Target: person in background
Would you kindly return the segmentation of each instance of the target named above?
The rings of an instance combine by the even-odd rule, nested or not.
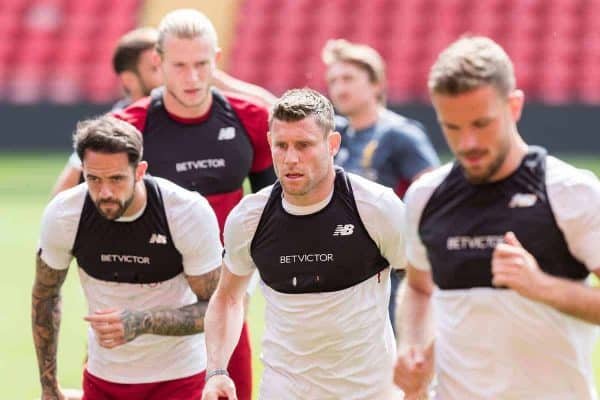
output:
[[[438,157],[429,140],[422,124],[417,121],[398,114],[386,108],[385,75],[385,64],[379,53],[369,46],[349,42],[343,39],[329,40],[322,51],[322,58],[327,68],[326,77],[330,99],[337,111],[343,115],[336,118],[336,129],[342,136],[341,147],[335,159],[336,164],[342,166],[346,171],[358,174],[393,189],[402,198],[410,183],[425,172],[439,166]],[[389,306],[389,313],[394,329],[397,289],[404,276],[404,270],[392,271],[391,284],[392,288]]]

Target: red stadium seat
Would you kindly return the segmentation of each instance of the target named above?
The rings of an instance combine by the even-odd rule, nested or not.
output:
[[[39,102],[43,97],[43,80],[44,70],[40,65],[34,64],[27,65],[23,64],[14,69],[7,86],[6,98],[13,103],[22,104],[29,104]]]

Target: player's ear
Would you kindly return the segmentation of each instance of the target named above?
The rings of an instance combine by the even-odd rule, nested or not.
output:
[[[216,48],[215,51],[215,68],[221,60],[222,52],[221,48]]]
[[[145,174],[147,170],[149,164],[145,161],[140,161],[137,166],[135,172],[135,180],[136,182],[141,180]]]
[[[339,132],[335,131],[330,131],[327,137],[329,152],[331,156],[335,156],[338,152],[341,144],[341,136]]]
[[[272,140],[271,133],[269,130],[267,133],[267,140],[270,148],[271,146],[272,148]]]
[[[524,94],[522,90],[516,89],[511,92],[508,96],[508,102],[513,120],[516,122],[520,120],[523,108],[524,102]]]
[[[153,60],[152,60],[154,65],[158,66],[161,71],[163,71],[162,66],[163,68],[164,57],[164,53],[162,53],[162,54],[157,51],[156,50],[153,54]]]

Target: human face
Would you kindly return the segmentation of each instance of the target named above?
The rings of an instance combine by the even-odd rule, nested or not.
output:
[[[115,220],[124,215],[131,215],[138,211],[130,209],[135,196],[135,185],[144,175],[146,164],[141,162],[135,170],[130,166],[127,153],[105,153],[86,150],[83,162],[83,170],[90,196],[100,214],[108,220]]]
[[[209,40],[201,36],[192,39],[186,38],[179,38],[168,34],[164,40],[161,67],[163,79],[166,88],[165,95],[165,105],[170,112],[182,117],[192,118],[201,116],[209,110],[212,100],[210,93],[210,85],[216,64],[218,52],[212,45]]]
[[[505,177],[516,169],[520,161],[514,157],[508,158],[510,154],[515,152],[517,134],[516,123],[520,117],[523,101],[522,93],[516,90],[504,99],[492,85],[486,85],[470,91],[454,96],[439,94],[432,94],[432,102],[436,111],[437,117],[449,147],[461,165],[468,180],[473,183],[483,183],[498,180]]]
[[[138,59],[136,75],[138,80],[140,98],[150,95],[151,90],[161,85],[162,81],[162,77],[157,60],[155,49],[147,49],[141,53]],[[139,99],[135,98],[134,101]]]
[[[329,132],[327,136],[312,116],[299,121],[291,122],[273,120],[270,132],[268,137],[271,148],[275,172],[281,184],[286,200],[295,205],[311,205],[325,199],[333,189],[334,172],[333,167],[333,157],[338,151],[341,139],[338,132]]]
[[[381,89],[381,85],[371,82],[367,71],[352,63],[339,61],[331,64],[328,68],[326,77],[328,86],[329,96],[336,109],[341,113],[347,116],[351,117],[360,113],[365,109],[369,109],[378,105],[378,101],[377,97]]]

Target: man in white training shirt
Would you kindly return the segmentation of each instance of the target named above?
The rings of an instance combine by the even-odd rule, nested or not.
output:
[[[429,74],[429,89],[437,116],[449,146],[457,161],[425,175],[414,183],[406,196],[408,283],[402,316],[403,332],[395,378],[411,400],[425,393],[434,368],[432,338],[435,337],[435,370],[437,374],[437,398],[445,400],[471,400],[506,399],[533,400],[596,399],[591,359],[595,336],[595,324],[600,323],[600,290],[587,286],[586,277],[600,272],[600,182],[591,172],[577,169],[547,154],[543,148],[526,145],[515,126],[521,115],[524,96],[516,87],[512,63],[500,45],[485,37],[466,37],[458,40],[441,53]]]
[[[224,233],[226,250],[220,282],[207,310],[207,383],[203,399],[216,399],[221,396],[236,400],[234,384],[226,375],[225,367],[240,332],[243,312],[242,303],[244,291],[254,270],[258,269],[266,302],[265,328],[262,351],[264,367],[259,399],[393,399],[395,390],[392,381],[392,372],[395,355],[395,342],[387,312],[390,268],[398,268],[404,265],[403,238],[403,204],[390,189],[334,167],[333,158],[340,146],[340,134],[334,131],[334,114],[332,105],[324,96],[310,89],[295,89],[287,92],[275,103],[270,121],[269,141],[278,180],[275,184],[244,198],[228,217]]]
[[[33,335],[38,359],[43,399],[62,399],[56,371],[56,353],[60,316],[60,290],[72,258],[77,258],[81,283],[88,303],[89,315],[84,318],[90,323],[88,360],[83,379],[84,399],[126,398],[132,400],[197,398],[201,397],[206,362],[204,338],[204,316],[208,300],[217,283],[222,252],[216,216],[206,200],[198,194],[183,189],[164,179],[144,176],[148,164],[142,160],[142,137],[132,125],[108,116],[80,123],[74,138],[76,151],[82,160],[86,182],[61,193],[53,199],[44,212],[32,298]]]

